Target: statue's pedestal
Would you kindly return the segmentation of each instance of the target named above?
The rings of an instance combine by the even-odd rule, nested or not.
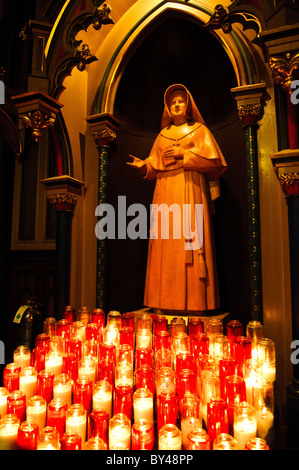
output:
[[[154,314],[164,315],[168,321],[168,325],[170,325],[173,318],[179,317],[185,319],[186,328],[188,325],[188,321],[189,317],[199,317],[203,321],[204,325],[204,331],[208,331],[206,327],[208,320],[214,318],[222,320],[223,324],[229,321],[229,313],[215,311],[211,311],[211,313],[203,314],[203,312],[199,312],[197,313],[193,311],[189,313],[190,312],[181,312],[177,311],[177,312],[170,311],[158,310],[150,308],[145,307],[145,308],[131,312],[137,316],[143,314],[156,315]]]

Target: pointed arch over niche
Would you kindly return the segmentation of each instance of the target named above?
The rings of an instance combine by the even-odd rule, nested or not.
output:
[[[216,33],[204,31],[204,23],[194,16],[177,9],[167,9],[153,20],[140,34],[119,63],[114,54],[96,98],[97,112],[109,112],[119,119],[121,124],[117,132],[117,149],[108,162],[108,201],[117,209],[118,195],[126,195],[127,205],[138,202],[149,208],[152,198],[153,184],[143,181],[126,164],[130,153],[142,158],[147,157],[159,128],[163,107],[163,95],[167,86],[175,82],[182,82],[190,89],[209,127],[214,134],[227,160],[229,169],[222,181],[222,197],[217,201],[214,221],[222,306],[222,310],[231,312],[232,317],[249,317],[249,281],[247,221],[246,165],[244,135],[231,91],[232,87],[254,80],[254,70],[247,74],[241,64],[236,67],[223,42]],[[147,255],[147,240],[121,240],[107,240],[106,275],[106,308],[126,311],[143,307],[143,293]]]

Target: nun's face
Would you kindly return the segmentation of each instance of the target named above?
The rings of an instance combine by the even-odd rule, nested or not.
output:
[[[184,91],[180,90],[178,90],[171,95],[170,102],[170,111],[171,115],[174,120],[174,122],[178,120],[185,120],[186,118],[187,106],[187,102],[186,97]]]

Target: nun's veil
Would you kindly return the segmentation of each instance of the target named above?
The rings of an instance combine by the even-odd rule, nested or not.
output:
[[[171,116],[170,109],[170,102],[171,96],[174,92],[178,90],[182,90],[185,92],[187,99],[187,118],[189,122],[197,122],[203,124],[205,124],[204,120],[201,115],[194,101],[192,96],[185,86],[180,84],[175,84],[168,87],[164,95],[164,109],[161,122],[161,129],[165,128],[172,124],[173,121]]]

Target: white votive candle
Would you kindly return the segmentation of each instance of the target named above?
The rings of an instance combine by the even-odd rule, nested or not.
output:
[[[93,388],[93,409],[97,408],[105,410],[108,414],[109,415],[109,419],[111,418],[112,408],[112,386],[108,381],[104,380],[101,380],[97,382]]]
[[[36,394],[37,378],[37,372],[35,368],[30,366],[29,367],[23,368],[22,368],[20,376],[19,390],[21,390],[26,395],[26,399],[27,401],[33,396]]]
[[[81,378],[86,378],[91,380],[93,384],[95,383],[96,379],[96,365],[97,363],[95,358],[91,356],[85,356],[79,361],[78,370],[78,376]]]
[[[31,357],[31,353],[28,347],[23,345],[17,347],[14,351],[13,356],[13,363],[14,363],[22,369],[30,366]]]
[[[270,410],[264,409],[265,410],[261,410],[257,411],[257,434],[259,438],[265,439],[273,426],[274,422],[274,416],[272,412]]]
[[[135,422],[140,419],[146,419],[149,423],[153,424],[154,421],[153,416],[153,395],[148,389],[144,388],[139,388],[134,392],[133,397],[133,402],[134,420]]]
[[[181,431],[173,424],[166,424],[160,429],[159,434],[158,446],[159,450],[181,450],[182,445],[181,442]]]
[[[61,398],[69,407],[72,403],[72,384],[69,375],[65,373],[57,375],[54,379],[53,384],[53,398]]]
[[[26,420],[31,422],[37,424],[40,430],[44,428],[46,426],[47,404],[46,400],[41,396],[37,395],[35,395],[28,400],[26,407]]]
[[[81,438],[83,445],[86,441],[87,423],[86,411],[83,406],[84,405],[78,404],[72,404],[68,409],[66,415],[66,432],[77,432]]]
[[[131,446],[131,423],[129,419],[126,415],[122,413],[118,413],[111,418],[109,422],[109,447],[110,449],[120,443],[125,445],[129,450]]]
[[[6,414],[4,418],[0,420],[0,450],[18,450],[17,442],[18,430],[20,424],[20,420],[15,415],[11,414]]]
[[[200,418],[194,417],[190,417],[181,420],[181,438],[183,449],[187,449],[188,440],[187,435],[196,428],[201,428],[202,426],[202,421]]]
[[[7,414],[7,396],[9,395],[9,391],[4,387],[0,387],[0,418],[4,418],[2,417]]]
[[[54,351],[50,351],[46,356],[45,363],[45,370],[54,372],[53,373],[55,377],[56,376],[62,373],[62,366],[63,362],[62,357],[60,353]]]

